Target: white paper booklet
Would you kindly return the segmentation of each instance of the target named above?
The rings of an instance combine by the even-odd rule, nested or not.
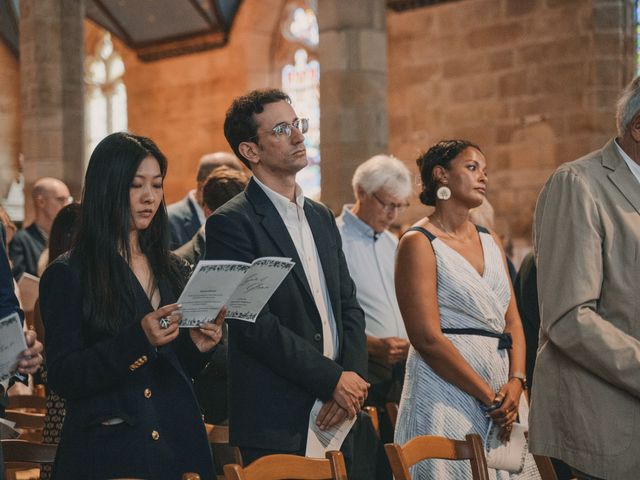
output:
[[[326,451],[340,450],[341,446],[356,420],[357,416],[352,419],[346,419],[339,424],[328,430],[320,430],[316,423],[317,417],[323,405],[322,401],[316,400],[312,408],[310,415],[305,456],[315,458],[325,458]]]
[[[276,257],[263,257],[248,263],[234,261],[204,260],[198,263],[178,301],[181,306],[182,319],[179,327],[197,327],[203,324],[213,322],[222,307],[227,306],[226,318],[238,319],[253,322],[266,303],[294,265],[290,258]]]
[[[27,348],[20,318],[16,312],[6,317],[0,319],[0,382],[7,380],[16,372],[19,358],[23,351]]]

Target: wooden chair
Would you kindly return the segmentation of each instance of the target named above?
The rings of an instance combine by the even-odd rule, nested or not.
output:
[[[184,473],[182,476],[182,480],[201,480],[201,478],[198,473],[194,473],[188,472],[190,473]]]
[[[46,409],[46,398],[36,395],[15,395],[8,397],[7,409],[18,410],[18,409],[30,411],[34,411],[38,413],[45,413]]]
[[[224,425],[205,424],[205,425],[214,460],[215,465],[221,468],[228,464],[234,464],[243,465],[241,453],[238,447],[232,446],[229,443],[229,427]],[[217,475],[218,480],[224,480],[224,475]]]
[[[271,455],[260,458],[247,467],[234,464],[224,465],[225,480],[283,480],[287,479],[306,480],[347,480],[344,458],[340,452],[332,451],[326,453],[326,459],[318,459],[292,455]]]
[[[10,440],[1,440],[1,446],[4,457],[5,471],[7,474],[7,479],[14,478],[15,471],[29,469],[37,468],[42,464],[52,464],[55,459],[57,445],[32,442],[18,439],[12,439]]]
[[[395,431],[395,427],[397,419],[398,413],[398,404],[394,402],[387,402],[385,405],[386,411],[393,430]]]
[[[378,438],[380,438],[380,432],[379,417],[378,412],[376,407],[372,406],[364,406],[363,411],[370,417],[371,423]]]
[[[45,417],[45,413],[38,413],[7,409],[5,413],[5,418],[10,421],[15,422],[14,428],[21,432],[19,439],[34,442],[41,442],[43,433]]]
[[[477,434],[468,434],[465,441],[436,436],[417,436],[402,446],[395,443],[386,444],[385,448],[395,480],[413,480],[408,469],[420,461],[427,459],[466,460],[470,461],[473,480],[489,480],[484,448],[481,439]]]
[[[537,455],[533,455],[535,461],[542,480],[558,480],[555,470],[551,461],[549,457]]]

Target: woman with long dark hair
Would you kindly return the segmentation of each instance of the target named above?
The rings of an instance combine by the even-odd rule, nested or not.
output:
[[[223,311],[212,324],[196,329],[179,329],[180,312],[176,300],[185,284],[188,271],[183,262],[169,252],[166,210],[163,199],[163,182],[167,169],[166,158],[149,138],[116,132],[102,140],[93,152],[86,173],[79,227],[74,248],[51,264],[44,273],[40,285],[41,312],[46,329],[46,347],[49,385],[66,400],[66,414],[54,469],[54,478],[136,478],[175,479],[185,472],[198,472],[202,478],[213,478],[211,454],[191,380],[204,365],[210,351],[220,340]]]

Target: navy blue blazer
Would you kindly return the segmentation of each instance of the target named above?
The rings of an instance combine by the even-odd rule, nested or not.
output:
[[[9,255],[13,263],[13,276],[17,281],[24,272],[37,276],[37,271],[38,261],[44,249],[46,248],[47,242],[34,223],[27,227],[16,232],[9,246]]]
[[[191,240],[201,226],[200,220],[195,205],[188,194],[181,200],[168,206],[167,209],[171,236],[170,249],[174,250],[185,244]]]
[[[15,294],[12,274],[4,242],[5,235],[3,225],[0,223],[0,310],[0,318],[4,318],[12,313],[19,312],[22,317],[22,313],[19,307],[19,303]]]
[[[40,306],[45,328],[48,380],[51,388],[66,400],[66,415],[54,467],[56,479],[148,478],[173,480],[181,477],[183,472],[198,472],[202,478],[213,478],[214,473],[209,445],[191,380],[202,368],[207,356],[199,352],[184,329],[172,343],[156,349],[149,344],[140,324],[142,317],[153,310],[144,291],[131,271],[130,276],[135,296],[126,325],[116,334],[94,341],[87,331],[87,319],[83,310],[84,292],[79,277],[79,259],[65,254],[47,268],[40,283]],[[174,302],[175,297],[167,280],[161,277],[158,281],[162,305]],[[107,425],[102,423],[115,418],[124,420],[121,424]]]
[[[229,341],[228,350],[230,394],[229,402],[230,442],[241,447],[297,452],[305,448],[310,409],[316,399],[330,400],[342,371],[354,371],[366,379],[367,359],[364,314],[356,299],[356,288],[350,276],[341,247],[341,238],[331,211],[319,203],[305,198],[304,211],[313,234],[322,266],[337,326],[339,343],[338,358],[334,361],[324,356],[321,320],[296,249],[283,221],[275,207],[258,184],[252,179],[245,190],[217,210],[206,222],[206,259],[236,260],[248,262],[262,256],[282,256],[292,258],[296,265],[276,291],[254,323],[229,319]]]

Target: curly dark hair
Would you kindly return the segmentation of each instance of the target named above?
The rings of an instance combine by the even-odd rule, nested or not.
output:
[[[441,166],[446,169],[449,169],[450,163],[454,159],[467,148],[472,147],[482,152],[479,146],[469,141],[460,139],[442,140],[432,146],[416,160],[420,173],[423,189],[419,196],[421,202],[426,205],[431,206],[435,206],[436,202],[436,192],[439,186],[433,176],[433,169],[437,166]]]
[[[285,93],[278,89],[264,89],[262,90],[254,90],[243,96],[236,98],[226,113],[224,125],[224,135],[237,157],[251,170],[251,165],[249,161],[243,157],[238,148],[242,142],[251,140],[257,136],[257,125],[253,117],[254,114],[263,113],[265,105],[281,101],[285,101],[291,104],[291,98]]]

